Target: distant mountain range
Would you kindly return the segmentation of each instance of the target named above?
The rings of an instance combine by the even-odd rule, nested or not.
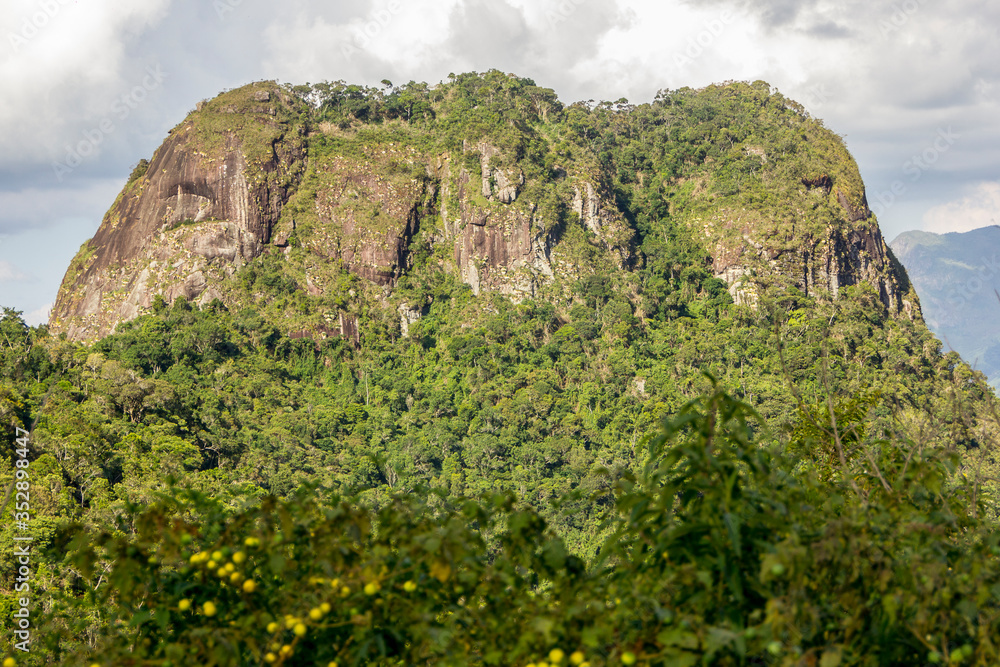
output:
[[[890,243],[894,253],[905,267],[919,295],[925,320],[930,329],[950,348],[960,353],[968,363],[988,376],[993,387],[1000,388],[1000,276],[1000,227],[995,225],[963,233],[936,234],[922,231],[905,232]]]

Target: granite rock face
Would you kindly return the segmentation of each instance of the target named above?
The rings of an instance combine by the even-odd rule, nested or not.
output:
[[[567,228],[555,221],[550,213],[541,209],[538,202],[519,197],[519,188],[525,184],[523,173],[502,165],[503,152],[482,141],[476,148],[480,156],[482,198],[476,197],[476,177],[461,166],[462,155],[441,155],[433,172],[440,185],[440,210],[441,224],[437,239],[454,246],[454,264],[463,281],[478,295],[484,291],[503,293],[516,299],[536,296],[540,287],[571,271],[572,260],[564,256],[559,242]],[[583,173],[569,174],[561,169],[560,179],[572,182],[576,196],[571,205],[577,221],[589,231],[592,241],[601,246],[609,264],[620,270],[635,262],[634,231],[614,204],[612,198],[599,192],[593,174]]]
[[[231,275],[238,266],[259,256],[270,239],[271,230],[302,172],[306,150],[293,125],[281,120],[281,111],[293,101],[271,84],[260,84],[236,91],[221,106],[218,99],[176,127],[142,172],[135,174],[106,215],[95,236],[81,250],[64,278],[51,318],[51,328],[74,339],[91,339],[110,334],[118,322],[133,319],[160,294],[169,301],[181,296],[206,303],[220,294],[213,286]],[[202,127],[222,114],[239,115],[241,122],[222,132]],[[238,108],[241,97],[253,104]]]
[[[859,196],[860,205],[852,205],[845,194],[835,188],[829,176],[825,175],[812,181],[802,180],[807,187],[819,187],[843,209],[843,219],[821,228],[789,222],[776,234],[776,228],[752,224],[743,211],[724,211],[704,224],[705,235],[711,239],[713,274],[728,283],[734,301],[752,304],[756,302],[756,289],[752,284],[760,277],[780,277],[806,295],[836,297],[842,288],[866,283],[874,288],[880,300],[890,314],[916,320],[921,317],[919,302],[902,266],[894,257],[868,207],[864,193]]]
[[[388,157],[365,159],[343,156],[334,156],[314,166],[319,183],[313,208],[318,220],[307,242],[311,250],[331,260],[340,260],[349,271],[379,285],[391,286],[406,268],[410,242],[417,230],[421,219],[431,215],[436,189],[429,180],[410,178],[411,174],[393,175],[388,167]]]
[[[482,177],[465,169],[466,151],[429,156],[391,142],[383,147],[369,148],[364,156],[335,155],[318,160],[310,167],[318,183],[312,208],[317,218],[309,233],[303,235],[303,245],[317,255],[342,263],[347,270],[390,290],[409,265],[414,237],[420,229],[433,246],[450,248],[451,267],[477,295],[485,291],[503,293],[515,298],[533,297],[541,286],[553,280],[559,270],[559,239],[563,229],[539,209],[538,204],[517,195],[524,175],[495,164],[503,153],[483,142],[468,150],[483,169]],[[634,260],[633,232],[619,211],[598,193],[597,188],[581,173],[577,187],[576,213],[608,254],[609,261],[620,268]],[[276,238],[283,241],[287,230],[281,230]]]

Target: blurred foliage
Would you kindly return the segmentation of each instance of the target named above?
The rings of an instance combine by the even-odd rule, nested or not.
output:
[[[248,509],[229,509],[205,493],[171,487],[150,505],[127,505],[114,531],[70,525],[55,539],[54,552],[68,551],[69,586],[53,605],[42,635],[53,659],[77,665],[90,660],[116,665],[372,664],[497,665],[557,664],[783,665],[994,664],[1000,657],[999,538],[991,522],[977,517],[968,482],[956,477],[957,459],[952,453],[899,440],[877,463],[880,479],[860,489],[844,481],[820,481],[812,463],[783,454],[748,405],[717,389],[683,406],[644,447],[644,465],[614,484],[608,539],[591,565],[573,555],[539,515],[503,493],[474,501],[427,492],[393,495],[381,509],[312,485],[282,501],[270,496]],[[851,464],[855,474],[872,471],[867,462]]]

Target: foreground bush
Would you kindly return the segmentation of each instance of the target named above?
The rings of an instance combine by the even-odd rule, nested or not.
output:
[[[319,490],[232,513],[197,492],[177,491],[150,507],[133,509],[115,531],[77,530],[66,561],[81,576],[56,607],[46,637],[49,663],[119,665],[632,665],[845,665],[996,664],[1000,657],[998,536],[974,504],[950,454],[902,443],[872,442],[862,465],[827,468],[823,455],[840,447],[846,435],[813,421],[808,449],[818,460],[796,460],[768,446],[750,407],[719,391],[687,405],[650,444],[646,468],[616,482],[617,517],[606,527],[610,535],[595,562],[586,564],[568,552],[539,516],[502,497],[453,506],[408,494],[375,511]]]

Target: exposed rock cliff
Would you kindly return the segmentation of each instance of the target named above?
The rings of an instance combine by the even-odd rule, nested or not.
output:
[[[327,258],[341,261],[348,270],[379,285],[388,285],[398,278],[405,267],[410,240],[416,232],[421,219],[427,217],[432,209],[435,188],[424,179],[415,179],[407,172],[402,178],[392,173],[385,153],[366,159],[335,156],[318,164],[313,175],[322,184],[318,186],[312,209],[318,219],[308,236],[308,247]]]
[[[754,302],[756,291],[752,284],[768,277],[783,276],[804,294],[811,296],[830,296],[835,298],[843,287],[861,284],[872,285],[888,312],[912,318],[921,316],[919,302],[902,267],[892,255],[876,223],[870,216],[855,219],[856,213],[844,206],[850,224],[830,225],[823,229],[798,232],[793,224],[781,235],[768,235],[752,224],[747,224],[745,212],[722,212],[704,225],[706,236],[714,240],[713,273],[730,284],[730,291],[737,302]]]
[[[51,316],[52,328],[78,340],[99,337],[111,332],[117,322],[130,320],[152,304],[154,295],[162,294],[169,302],[179,296],[206,302],[221,295],[216,287],[244,262],[259,256],[282,209],[304,168],[305,150],[299,128],[291,119],[300,103],[270,84],[257,84],[223,96],[207,104],[174,129],[143,170],[139,168],[107,214],[95,237],[85,244],[66,274]]]
[[[438,164],[438,175],[442,182],[441,239],[454,243],[454,261],[462,278],[477,295],[483,290],[500,292],[516,296],[535,296],[538,287],[552,280],[558,272],[571,270],[573,259],[561,256],[558,240],[563,231],[558,222],[541,210],[538,202],[518,198],[517,184],[524,185],[523,174],[517,177],[500,167],[490,166],[502,152],[483,142],[479,147],[482,170],[482,193],[485,200],[475,199],[473,177],[463,168],[454,169],[455,157],[446,154]],[[632,241],[634,233],[612,202],[599,196],[587,173],[567,176],[564,171],[563,178],[574,182],[574,211],[596,241],[601,244],[616,267],[622,268],[632,260]]]
[[[707,219],[699,219],[711,248],[714,274],[730,284],[730,293],[737,302],[755,303],[758,285],[781,278],[808,296],[836,298],[842,288],[862,284],[871,285],[890,314],[920,319],[920,304],[903,268],[891,253],[869,208],[863,185],[852,159],[842,154],[827,156],[832,163],[841,164],[838,174],[801,178],[797,199],[788,198],[782,218],[762,219],[758,210],[734,210],[721,206]],[[835,146],[831,151],[842,152],[842,146]]]
[[[526,179],[514,168],[502,166],[503,152],[485,142],[434,155],[397,142],[361,141],[336,153],[313,158],[302,191],[295,198],[290,212],[279,225],[281,239],[294,236],[302,247],[321,257],[342,262],[345,269],[389,289],[408,266],[413,238],[421,228],[434,248],[447,248],[451,268],[478,294],[484,291],[500,292],[518,298],[535,295],[541,286],[552,282],[560,272],[572,272],[576,260],[568,257],[559,242],[565,226],[529,194],[519,195]],[[571,223],[586,229],[612,265],[622,268],[634,260],[633,230],[610,200],[601,196],[586,174],[562,175],[575,183],[573,209],[579,218]],[[483,169],[481,174],[469,171],[470,162]]]

